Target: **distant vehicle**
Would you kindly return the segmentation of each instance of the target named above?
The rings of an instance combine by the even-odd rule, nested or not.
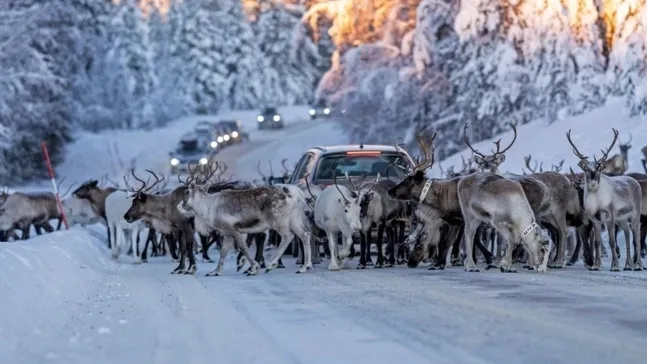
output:
[[[311,148],[300,159],[291,175],[288,183],[299,185],[305,184],[306,175],[310,184],[317,185],[323,188],[332,184],[336,172],[338,185],[350,186],[345,176],[346,172],[352,180],[361,178],[364,174],[369,179],[378,177],[385,178],[389,177],[395,181],[401,181],[405,177],[408,170],[414,166],[414,161],[404,149],[386,145],[359,145],[320,146]]]
[[[270,129],[282,129],[284,126],[284,122],[282,117],[278,111],[275,107],[265,107],[260,113],[257,117],[258,127],[259,130]]]
[[[216,125],[221,125],[229,128],[230,132],[229,134],[232,141],[232,143],[238,143],[245,142],[249,140],[249,133],[242,128],[240,120],[220,120]]]
[[[201,165],[206,165],[214,154],[207,146],[206,141],[201,136],[194,132],[190,132],[181,137],[178,148],[174,151],[169,153],[170,160],[169,161],[171,174],[176,174],[188,172],[188,164],[192,161],[197,161]]]
[[[322,103],[317,103],[310,108],[308,112],[310,116],[311,120],[313,120],[317,118],[329,118],[331,115],[331,108],[328,106]]]
[[[201,140],[204,143],[212,149],[217,149],[223,146],[217,140],[219,133],[218,128],[216,124],[210,121],[201,121],[196,124],[194,128],[194,132]]]

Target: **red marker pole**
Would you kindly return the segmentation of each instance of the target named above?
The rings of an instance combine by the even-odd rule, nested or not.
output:
[[[45,142],[42,142],[42,148],[44,155],[45,160],[52,183],[59,211],[62,217],[65,228],[67,230],[69,229],[67,221],[62,205],[59,194],[58,187],[56,183],[54,172],[51,163],[47,148]]]

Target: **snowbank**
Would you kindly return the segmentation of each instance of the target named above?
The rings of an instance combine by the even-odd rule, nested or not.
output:
[[[543,163],[544,170],[550,170],[552,164],[558,164],[561,160],[565,159],[563,172],[567,172],[570,165],[577,172],[576,164],[580,161],[573,153],[571,147],[566,138],[566,132],[572,128],[571,138],[581,152],[587,155],[595,154],[600,157],[602,148],[607,148],[611,142],[613,137],[612,127],[619,131],[618,141],[608,156],[619,153],[618,144],[629,140],[629,133],[632,133],[632,147],[629,151],[629,172],[644,172],[640,159],[643,158],[640,149],[644,146],[647,139],[647,121],[643,118],[629,118],[626,113],[624,104],[620,101],[614,100],[603,107],[547,126],[543,123],[535,122],[519,127],[516,143],[506,152],[506,160],[501,166],[501,171],[508,171],[512,173],[521,173],[525,166],[524,157],[532,153],[532,159]],[[500,138],[502,147],[507,146],[514,136],[511,131],[493,139],[473,144],[474,148],[485,154],[494,148],[493,142]],[[461,156],[468,158],[472,155],[471,149],[467,148],[461,152],[447,158],[440,162],[444,170],[454,164],[456,171],[462,167]],[[429,172],[429,176],[440,177],[440,170],[437,163]]]
[[[61,231],[33,238],[26,242],[8,243],[0,243],[0,358],[8,358],[14,350],[28,350],[30,341],[38,338],[43,332],[57,332],[78,314],[78,307],[106,275],[113,275],[122,269],[129,269],[129,266],[116,264],[109,258],[109,253],[103,242],[89,230],[74,228],[67,231]]]

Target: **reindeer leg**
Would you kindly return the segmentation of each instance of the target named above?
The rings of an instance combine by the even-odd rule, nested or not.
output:
[[[192,247],[187,247],[187,243],[186,245],[187,240],[183,237],[183,232],[178,232],[180,246],[179,248],[180,252],[179,265],[170,273],[172,274],[183,274],[185,271],[185,261],[187,256],[188,248],[192,249]]]
[[[486,270],[493,268],[497,268],[496,266],[492,264],[493,260],[493,255],[487,248],[480,240],[476,239],[474,243],[479,250],[483,255],[486,263]],[[496,233],[496,230],[492,229],[495,233]]]
[[[150,233],[150,229],[149,231],[146,240],[144,244],[144,247],[141,253],[141,261],[142,263],[146,263],[148,262],[147,258],[148,250],[149,243],[151,242]],[[152,249],[153,251],[151,255],[154,256],[155,252],[155,244],[153,241],[152,245]]]
[[[213,243],[213,239],[209,236],[205,236],[200,234],[198,234],[202,248],[202,258],[204,262],[210,263],[214,263],[214,262],[210,257],[208,253],[210,248]]]
[[[237,272],[239,272],[244,266],[247,262],[247,261],[242,251],[243,250],[239,250],[236,260],[237,262]],[[254,238],[254,234],[247,234],[245,241],[246,244],[248,248],[250,247],[252,242]]]
[[[378,230],[377,241],[376,243],[378,256],[377,257],[377,261],[375,265],[375,268],[382,268],[384,267],[385,259],[383,251],[383,236],[385,228],[385,223],[381,222],[380,222],[378,226]]]
[[[641,217],[640,228],[640,237],[641,253],[640,253],[643,258],[647,257],[647,244],[646,240],[647,236],[647,221],[645,221],[645,219]]]
[[[223,275],[223,270],[225,258],[227,257],[229,251],[232,246],[232,244],[223,241],[222,246],[220,250],[220,255],[217,267],[216,269],[206,274],[206,276],[219,276]]]
[[[641,254],[640,255],[641,243],[638,238],[641,234],[640,215],[636,215],[632,220],[633,237],[634,247],[634,253],[633,257],[634,263],[634,271],[640,271],[644,270]]]
[[[368,266],[374,266],[374,264],[371,257],[371,248],[373,244],[372,235],[373,228],[373,224],[371,224],[371,226],[366,233],[366,256],[365,258],[367,267]]]
[[[396,221],[398,229],[399,235],[397,241],[397,256],[396,265],[404,265],[407,261],[406,253],[407,249],[406,250],[404,245],[405,235],[405,221]]]
[[[387,249],[388,259],[387,264],[384,266],[389,268],[394,267],[396,261],[395,256],[395,230],[392,224],[386,229],[387,231]]]
[[[197,265],[195,255],[193,251],[193,245],[195,245],[195,235],[190,223],[186,222],[182,226],[182,236],[187,246],[189,264],[187,268],[184,272],[184,274],[192,275],[196,273],[197,269]],[[203,245],[203,257],[204,255],[205,249],[208,249],[208,245],[206,248]]]
[[[625,265],[623,270],[632,270],[634,264],[631,253],[631,231],[630,227],[628,223],[624,221],[618,223],[618,227],[623,231],[625,242],[625,249],[626,247],[625,254],[626,254],[625,259]],[[616,241],[617,243],[617,238]]]
[[[607,223],[607,228],[609,236],[609,243],[612,255],[612,261],[610,271],[620,271],[617,251],[616,228],[616,224],[615,217],[612,210],[611,212],[611,219],[609,223]]]
[[[34,229],[36,233],[38,236],[42,235],[42,228],[41,224],[33,224]]]
[[[366,269],[366,242],[367,238],[366,237],[367,233],[365,231],[361,231],[359,232],[360,236],[360,254],[359,263],[357,267],[357,269]]]
[[[575,246],[572,252],[571,253],[571,257],[567,263],[566,264],[567,266],[571,266],[575,264],[579,259],[580,253],[582,250],[582,240],[579,233],[577,227],[575,230],[574,236],[575,242]]]
[[[255,257],[255,261],[260,264],[259,265],[261,269],[265,269],[266,265],[264,257],[264,249],[266,241],[266,235],[268,234],[261,233],[259,234],[255,234],[254,237],[255,244],[256,248]]]
[[[464,239],[466,254],[466,258],[464,262],[465,266],[465,271],[470,272],[480,272],[474,260],[474,242],[476,238],[477,229],[479,228],[480,222],[469,218],[465,220]]]
[[[464,227],[461,226],[460,228],[457,228],[458,231],[455,239],[452,244],[452,249],[450,259],[450,264],[453,266],[463,266],[463,260],[460,253],[460,249],[463,238],[464,231]]]
[[[647,172],[647,160],[645,159],[641,159],[642,164],[645,171],[646,174]]]
[[[171,256],[174,261],[179,261],[180,257],[179,259],[178,253],[181,253],[181,248],[182,247],[178,248],[178,244],[179,238],[178,240],[179,233],[175,232],[166,235],[166,240],[168,245],[168,249]]]
[[[600,270],[602,266],[601,260],[602,256],[602,247],[601,230],[601,226],[599,222],[595,221],[593,222],[594,234],[594,246],[593,250],[594,254],[594,260],[593,265],[591,270]]]

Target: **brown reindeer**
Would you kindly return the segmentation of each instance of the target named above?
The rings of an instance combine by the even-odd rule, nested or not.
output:
[[[626,143],[619,142],[620,154],[616,154],[606,160],[606,163],[601,173],[611,176],[617,176],[624,175],[627,171],[629,166],[628,157],[628,151],[631,147],[632,136],[630,132],[629,135],[630,137],[628,142]]]

